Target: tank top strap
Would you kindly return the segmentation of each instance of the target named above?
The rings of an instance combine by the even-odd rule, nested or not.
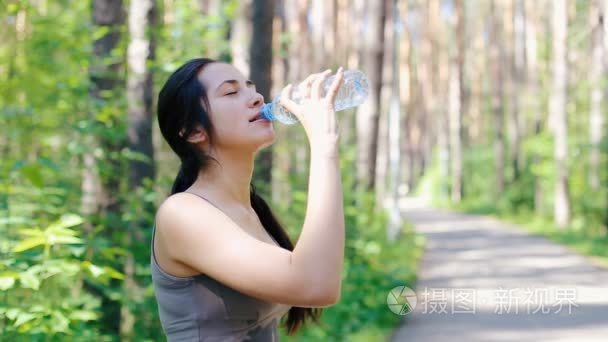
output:
[[[205,197],[199,194],[194,193],[194,192],[185,191],[183,192],[188,193],[198,197],[204,200],[219,210],[223,212],[225,212],[221,209],[211,201]]]
[[[183,191],[186,193],[188,193],[196,196],[206,201],[213,206],[219,210],[223,213],[230,218],[225,212],[211,201],[206,198],[207,197],[202,196],[202,195],[187,191]],[[278,242],[270,232],[267,231],[267,235],[274,241],[276,245],[280,246],[280,244]],[[266,230],[266,227],[263,228]]]

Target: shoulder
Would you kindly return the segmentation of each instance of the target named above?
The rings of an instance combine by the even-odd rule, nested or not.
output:
[[[156,213],[156,219],[174,218],[178,218],[184,215],[191,217],[201,213],[217,213],[218,209],[206,200],[194,194],[185,192],[181,192],[168,196],[159,206]]]
[[[155,244],[157,261],[163,269],[173,275],[182,277],[205,273],[204,271],[193,268],[190,264],[184,263],[184,252],[192,251],[191,243],[195,240],[200,248],[212,242],[214,234],[218,230],[216,224],[201,224],[201,222],[213,222],[213,214],[209,214],[210,208],[206,207],[211,205],[194,195],[186,193],[178,193],[169,196],[160,204],[156,213],[155,222],[156,237]],[[209,248],[202,248],[203,251]],[[205,216],[205,220],[200,219]]]
[[[177,193],[169,196],[160,204],[156,213],[156,223],[162,227],[168,220],[174,219],[178,216],[183,215],[187,209],[193,205],[192,201],[193,199],[189,197],[191,195],[184,193]]]
[[[171,215],[181,211],[180,208],[189,207],[195,205],[200,205],[202,201],[198,199],[193,195],[185,192],[181,192],[168,196],[159,206],[157,212],[157,217],[162,216]]]
[[[217,219],[218,215],[216,208],[206,201],[192,194],[182,192],[174,194],[165,199],[160,205],[156,213],[156,227],[160,234],[170,230],[172,235],[182,233],[186,233],[195,227],[198,229],[207,225],[200,225],[201,222],[205,222],[214,223]]]

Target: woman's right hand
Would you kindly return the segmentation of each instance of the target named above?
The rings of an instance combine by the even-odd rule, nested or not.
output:
[[[320,151],[323,153],[333,153],[337,154],[339,141],[339,132],[334,105],[335,99],[343,80],[343,69],[341,66],[336,73],[336,77],[325,95],[323,92],[323,84],[327,77],[331,76],[331,70],[329,69],[321,73],[313,74],[309,76],[301,83],[300,88],[304,93],[300,105],[290,99],[292,86],[291,84],[284,88],[281,94],[280,100],[280,104],[296,116],[304,128],[309,140],[311,151]]]

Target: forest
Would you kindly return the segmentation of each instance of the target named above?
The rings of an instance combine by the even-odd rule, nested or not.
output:
[[[518,223],[585,254],[608,259],[608,1],[604,0],[242,0],[0,0],[0,341],[158,341],[162,335],[150,274],[150,243],[156,207],[168,196],[180,162],[161,137],[156,118],[156,100],[161,86],[177,67],[192,58],[207,57],[231,63],[255,83],[268,103],[287,85],[328,68],[360,70],[369,78],[369,96],[360,107],[339,112],[340,150],[347,236],[341,302],[324,310],[320,324],[310,324],[295,336],[280,335],[283,340],[385,340],[402,319],[386,308],[388,290],[400,285],[414,287],[425,240],[408,220],[401,204],[409,198],[421,199],[427,205],[463,212],[487,215]],[[306,136],[300,126],[274,123],[277,141],[257,155],[253,181],[296,241],[306,212],[309,151]]]

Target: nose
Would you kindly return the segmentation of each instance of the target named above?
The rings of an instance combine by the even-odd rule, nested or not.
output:
[[[259,93],[255,92],[255,93],[251,99],[250,101],[250,105],[253,107],[261,106],[264,102],[264,97]]]

